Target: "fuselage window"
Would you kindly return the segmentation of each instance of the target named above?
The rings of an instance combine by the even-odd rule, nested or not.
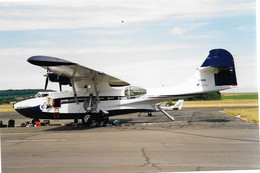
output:
[[[125,90],[125,95],[129,97],[136,97],[141,96],[147,93],[147,92],[144,88],[133,86],[128,86]]]

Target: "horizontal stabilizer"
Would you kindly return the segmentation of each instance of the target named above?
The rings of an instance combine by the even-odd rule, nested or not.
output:
[[[184,102],[184,101],[185,100],[181,99],[179,100],[178,100],[176,104],[172,106],[158,105],[158,108],[160,108],[160,110],[168,111],[175,110],[180,110],[181,109]]]
[[[180,110],[181,109],[184,102],[184,100],[183,99],[179,99],[177,103],[173,106],[173,110]]]

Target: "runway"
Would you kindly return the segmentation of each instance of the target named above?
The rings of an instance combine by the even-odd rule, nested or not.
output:
[[[228,116],[219,112],[222,108],[186,108],[179,111],[169,111],[170,115],[174,116],[175,121],[171,122],[160,112],[153,113],[153,117],[149,117],[143,112],[140,117],[136,114],[129,114],[121,116],[113,117],[109,120],[119,119],[122,123],[121,126],[114,126],[90,128],[83,127],[59,126],[60,123],[68,123],[71,121],[52,121],[50,127],[24,128],[19,127],[13,128],[1,128],[2,158],[2,171],[5,172],[114,172],[148,172],[193,171],[232,170],[245,170],[260,169],[260,159],[258,125],[253,124],[237,118]],[[12,117],[18,122],[28,120],[15,113],[0,113],[0,119],[6,122]]]

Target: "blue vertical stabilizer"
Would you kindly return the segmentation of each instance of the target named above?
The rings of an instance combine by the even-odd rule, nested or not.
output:
[[[206,60],[204,62],[201,67],[216,67],[218,70],[218,72],[214,74],[215,81],[215,85],[218,86],[227,85],[231,85],[236,86],[237,84],[235,68],[233,56],[226,50],[222,49],[214,49],[209,52],[210,53]]]

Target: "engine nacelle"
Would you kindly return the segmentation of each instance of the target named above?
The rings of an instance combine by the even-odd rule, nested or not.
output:
[[[58,75],[54,73],[49,73],[47,74],[50,81],[53,82],[57,82],[61,84],[62,85],[70,85],[71,86],[70,78],[66,77],[67,76]]]

